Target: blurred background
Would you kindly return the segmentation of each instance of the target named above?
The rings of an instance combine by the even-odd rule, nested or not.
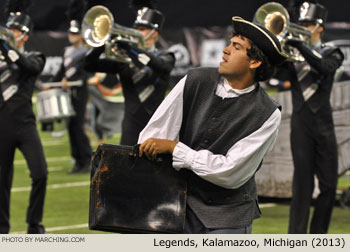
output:
[[[181,0],[173,1],[159,0],[157,4],[159,10],[163,12],[166,17],[165,29],[170,28],[180,28],[186,26],[200,26],[204,27],[213,26],[225,26],[229,24],[231,16],[238,15],[247,19],[252,19],[257,8],[264,3],[272,1],[258,0],[232,1],[222,0],[211,1],[209,0]],[[33,0],[32,8],[30,14],[34,21],[36,31],[66,31],[68,28],[68,21],[65,13],[69,0],[52,1],[42,0]],[[100,4],[109,8],[114,15],[117,22],[123,25],[130,26],[134,20],[136,12],[130,8],[127,0],[88,0],[89,7]],[[328,22],[350,22],[349,11],[350,2],[346,0],[319,0],[318,2],[326,7],[329,11]],[[299,0],[276,0],[280,3],[287,7],[292,5]],[[5,0],[0,0],[1,7],[5,4]],[[4,22],[7,19],[2,16],[0,21]]]
[[[216,66],[221,58],[221,52],[227,42],[231,32],[231,16],[240,16],[248,20],[252,20],[257,9],[263,4],[272,1],[258,0],[232,1],[218,0],[214,1],[192,0],[188,1],[182,0],[173,1],[157,0],[156,7],[164,14],[166,19],[160,41],[162,47],[175,52],[177,62],[172,74],[171,87],[184,75],[190,66]],[[47,57],[47,63],[42,75],[44,79],[48,76],[54,75],[61,63],[62,48],[68,44],[67,31],[69,24],[67,13],[68,0],[55,1],[33,0],[29,14],[32,18],[34,23],[34,31],[27,46],[28,49],[41,50]],[[350,2],[346,0],[335,0],[329,1],[321,0],[317,1],[328,9],[328,19],[324,36],[324,41],[350,39],[350,20],[348,12],[350,6]],[[130,8],[128,0],[88,0],[88,8],[97,5],[104,5],[110,10],[114,17],[116,23],[129,27],[133,24],[136,14],[136,9]],[[301,0],[279,0],[278,2],[284,5],[291,14],[291,22],[295,21],[293,15],[295,7]],[[349,49],[347,40],[336,44],[341,47],[346,57],[344,65],[349,65],[348,54]],[[3,25],[7,18],[3,13],[0,17],[0,23]],[[0,0],[0,6],[4,6],[5,0]]]

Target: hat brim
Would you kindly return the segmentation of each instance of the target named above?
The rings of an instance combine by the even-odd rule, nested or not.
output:
[[[271,32],[265,28],[248,21],[240,17],[232,17],[234,32],[243,36],[249,39],[257,45],[263,52],[267,57],[272,65],[277,65],[281,63],[286,60],[287,56],[284,52],[282,52],[280,44],[276,36]]]
[[[133,25],[133,28],[141,28],[152,29],[156,29],[154,27],[149,24],[137,23]]]

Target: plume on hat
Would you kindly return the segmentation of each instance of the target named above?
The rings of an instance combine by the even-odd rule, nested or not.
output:
[[[66,14],[68,18],[68,20],[77,20],[80,22],[83,18],[85,14],[85,11],[87,7],[87,1],[83,0],[70,0],[68,6],[68,10],[67,8]]]
[[[156,6],[157,0],[130,0],[129,5],[130,8],[133,8],[137,10],[143,8],[143,7],[147,7],[151,9],[154,9]]]
[[[9,13],[14,13],[19,12],[27,14],[29,11],[31,4],[31,0],[9,0],[6,2],[5,11],[6,16],[8,16],[11,14]]]
[[[312,4],[317,4],[320,2],[317,0],[297,0],[289,2],[291,3],[295,6],[298,7],[304,3],[305,2],[314,3]]]

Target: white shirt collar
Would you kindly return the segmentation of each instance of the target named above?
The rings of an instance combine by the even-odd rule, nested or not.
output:
[[[235,89],[230,86],[227,80],[228,79],[223,78],[223,82],[221,82],[226,92],[231,93],[233,92],[234,93],[238,95],[239,95],[251,92],[252,91],[255,89],[255,85],[252,85],[244,89]]]

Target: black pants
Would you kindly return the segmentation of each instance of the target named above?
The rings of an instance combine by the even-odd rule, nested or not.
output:
[[[90,163],[91,153],[91,148],[88,136],[85,133],[84,125],[86,108],[88,97],[88,91],[87,87],[83,86],[78,88],[72,88],[71,92],[72,102],[76,115],[70,118],[68,122],[68,130],[70,142],[71,150],[71,154],[75,161],[78,166],[83,166]]]
[[[5,109],[0,109],[0,116],[1,121],[0,126],[0,233],[8,233],[10,228],[9,218],[10,202],[10,197],[13,175],[13,165],[15,150],[17,147],[23,153],[30,171],[30,176],[32,180],[32,185],[26,219],[28,224],[39,224],[41,221],[43,216],[44,202],[46,190],[47,172],[47,167],[42,146],[37,129],[36,128],[35,122],[22,124],[14,121]]]
[[[291,125],[291,143],[294,166],[294,170],[292,190],[293,195],[290,210],[289,229],[289,233],[307,233],[310,207],[312,202],[312,196],[314,189],[314,174],[318,177],[320,193],[316,201],[310,228],[310,233],[327,233],[330,221],[336,194],[338,161],[337,146],[331,110],[322,111],[320,115],[314,115],[306,105],[300,113],[293,113]]]

